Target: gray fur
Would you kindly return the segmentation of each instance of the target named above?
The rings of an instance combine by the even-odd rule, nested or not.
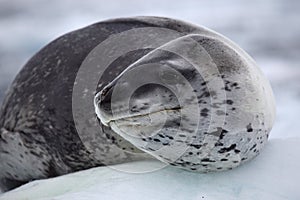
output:
[[[32,180],[57,176],[68,173],[93,167],[126,162],[148,158],[140,149],[164,161],[183,168],[201,171],[209,171],[229,169],[255,156],[265,143],[272,124],[272,119],[266,122],[267,114],[263,111],[257,114],[255,118],[246,118],[241,114],[244,108],[240,107],[244,98],[247,102],[260,101],[270,101],[262,94],[257,97],[245,94],[246,90],[255,90],[259,85],[245,83],[243,73],[258,75],[262,81],[261,75],[248,59],[247,55],[221,36],[206,29],[172,19],[153,17],[136,17],[138,18],[116,19],[97,23],[69,33],[60,37],[49,44],[32,57],[16,77],[5,98],[0,113],[0,187],[5,191]],[[148,144],[145,150],[144,140],[133,141],[123,138],[109,127],[97,122],[96,113],[93,119],[87,119],[85,127],[98,127],[98,155],[86,148],[82,142],[75,127],[72,111],[72,92],[76,74],[82,62],[91,50],[111,35],[135,28],[142,28],[145,27],[160,27],[174,30],[184,35],[193,34],[209,34],[215,39],[199,40],[201,44],[216,62],[226,84],[229,102],[224,102],[228,107],[228,113],[229,123],[224,127],[216,127],[213,131],[205,133],[201,129],[194,138],[187,152],[179,159],[174,162],[169,161],[161,155],[152,152],[161,145],[168,145],[173,140],[174,128],[179,117],[178,111],[173,109],[178,103],[173,95],[167,91],[168,99],[160,98],[162,108],[170,107],[169,129],[163,129],[161,134],[145,139]],[[188,70],[192,68],[184,61],[173,55],[164,54],[157,49],[151,57],[147,56],[152,49],[132,52],[111,64],[110,69],[113,73],[107,72],[100,81],[96,91],[86,91],[95,94],[100,92],[131,64],[137,61],[146,63],[151,59],[156,59],[160,62],[167,62],[173,59],[177,62],[186,65]],[[197,99],[203,107],[201,109],[202,128],[207,126],[207,119],[212,111],[221,116],[227,113],[217,110],[218,104],[213,105],[217,109],[213,109],[208,103],[210,96],[206,96],[205,85],[198,75],[191,82],[196,89]],[[196,161],[190,154],[200,154],[205,151],[204,134],[212,138],[216,147],[212,151],[213,158],[202,157]],[[138,112],[145,111],[151,106],[151,102],[145,101],[143,106],[133,102],[132,109]],[[233,74],[240,74],[238,85],[231,78]],[[143,100],[152,99],[148,92],[141,90],[145,98],[140,98]],[[162,93],[164,88],[153,88],[153,92]],[[222,57],[221,48],[226,50],[225,56]],[[239,131],[231,133],[235,128],[235,121]],[[181,135],[185,137],[188,131],[183,131]],[[238,57],[232,49],[238,49]],[[266,81],[260,87],[269,86]],[[188,123],[190,119],[180,116]],[[229,46],[218,48],[224,44]],[[196,35],[195,40],[200,38]],[[177,67],[180,71],[180,66],[172,66]],[[143,60],[138,60],[145,56]],[[243,99],[238,98],[243,95]],[[252,67],[250,71],[246,70]]]

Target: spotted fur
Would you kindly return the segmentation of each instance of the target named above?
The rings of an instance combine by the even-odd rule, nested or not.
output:
[[[262,79],[260,74],[244,52],[223,37],[204,28],[195,26],[181,21],[166,18],[150,17],[139,17],[135,18],[117,19],[97,23],[62,36],[50,43],[30,59],[17,76],[8,91],[0,111],[0,187],[5,191],[16,187],[32,180],[58,176],[64,174],[93,167],[144,159],[149,157],[144,152],[148,153],[165,162],[187,169],[199,171],[211,171],[229,169],[257,155],[261,148],[265,144],[272,122],[266,119],[268,115],[262,110],[251,111],[252,118],[248,118],[241,114],[245,108],[241,107],[246,102],[267,102],[261,88],[269,91],[269,88],[264,88],[268,83]],[[94,112],[94,108],[84,112],[93,113],[93,118],[85,119],[82,131],[89,133],[90,127],[96,127],[98,138],[86,138],[97,145],[95,152],[84,145],[78,134],[72,114],[72,94],[76,75],[84,59],[97,45],[112,35],[123,31],[144,27],[161,27],[176,31],[184,35],[193,34],[213,36],[213,39],[195,36],[195,40],[203,46],[213,57],[221,73],[221,78],[225,81],[224,89],[228,97],[225,102],[210,102],[209,98],[214,98],[214,93],[207,91],[207,83],[198,76],[184,60],[173,54],[162,54],[163,50],[158,49],[155,55],[149,61],[147,55],[155,49],[143,49],[127,53],[111,63],[98,85],[97,91],[83,90],[81,97],[92,96],[96,93],[101,91],[131,64],[137,61],[150,62],[162,62],[169,64],[170,59],[188,68],[182,69],[178,66],[184,76],[189,77],[195,90],[196,97],[185,98],[186,104],[197,101],[201,107],[199,114],[201,128],[196,135],[189,135],[195,125],[191,122],[189,117],[180,114],[180,108],[174,94],[164,88],[156,87],[153,91],[159,95],[161,102],[160,106],[165,109],[169,107],[167,125],[159,134],[134,141],[125,139],[115,132],[111,127],[103,125]],[[158,154],[154,152],[162,146],[172,147],[184,142],[190,146],[185,153],[176,161],[172,161],[167,154]],[[213,112],[220,116],[226,115],[227,123],[224,127],[216,127],[211,132],[206,132],[210,116]],[[130,112],[135,113],[146,112],[152,106],[149,95],[143,104],[131,104]],[[179,133],[176,129],[182,123],[187,123],[186,129]],[[246,93],[247,90],[254,90],[260,88],[261,93]],[[226,112],[218,108],[224,104],[228,107]],[[207,148],[211,149],[210,156],[205,155]],[[258,73],[257,84],[249,85],[250,81],[255,82]],[[207,137],[212,138],[213,143],[208,143]],[[138,122],[140,118],[133,118],[133,122]],[[141,129],[137,129],[140,135],[144,134]],[[87,98],[86,101],[93,101],[93,98]],[[138,60],[145,56],[146,60]],[[245,73],[252,77],[245,77]],[[240,77],[233,78],[233,74]],[[240,59],[230,59],[236,57]],[[235,131],[237,126],[239,131]]]

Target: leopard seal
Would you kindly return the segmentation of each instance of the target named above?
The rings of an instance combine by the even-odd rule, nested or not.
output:
[[[194,171],[204,172],[231,169],[256,156],[266,142],[275,117],[274,98],[269,84],[251,58],[242,50],[226,38],[208,29],[170,18],[154,17],[134,17],[103,21],[63,35],[43,48],[31,58],[18,74],[7,93],[0,111],[0,186],[3,191],[7,191],[32,180],[53,177],[97,166],[109,165],[137,160],[155,158],[175,166]],[[101,63],[96,63],[98,68],[105,71],[94,90],[81,89],[75,100],[81,99],[83,103],[78,106],[79,112],[74,115],[74,89],[78,83],[77,78],[82,64],[94,59],[86,59],[97,46],[117,34],[150,27],[150,33],[146,31],[139,41],[147,43],[143,48],[133,50],[119,57],[104,70]],[[174,31],[174,35],[165,33],[165,41],[151,32],[155,28]],[[76,116],[85,116],[85,112],[91,114],[79,122],[81,127],[77,128]],[[82,138],[79,132],[83,132],[88,135],[94,130],[97,137]],[[84,110],[85,102],[96,106]],[[95,146],[95,150],[84,143],[85,139]],[[154,43],[161,40],[157,47],[151,47],[150,43]]]

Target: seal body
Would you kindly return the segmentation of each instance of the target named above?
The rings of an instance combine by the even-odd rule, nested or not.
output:
[[[265,143],[273,122],[274,115],[272,97],[269,86],[251,60],[245,53],[229,41],[221,36],[204,28],[199,27],[177,20],[155,17],[137,17],[104,21],[67,34],[55,40],[42,49],[30,59],[17,76],[11,86],[4,100],[0,113],[0,183],[3,190],[8,190],[32,180],[52,177],[97,166],[114,164],[155,157],[165,162],[188,169],[201,171],[220,170],[231,168],[245,161],[254,157]],[[147,121],[144,117],[149,117],[152,112],[148,108],[168,110],[169,114],[167,126],[162,128],[160,133],[152,137],[134,139],[121,133],[119,124],[123,121],[123,130],[142,135],[141,130],[153,131],[152,125],[134,129],[132,125],[132,111],[124,124],[123,111],[120,107],[116,116],[121,116],[119,123],[109,123],[112,121],[110,108],[104,109],[98,107],[100,93],[101,105],[111,105],[111,99],[104,95],[109,93],[107,88],[113,88],[121,73],[127,74],[133,65],[152,63],[153,59],[157,63],[163,63],[181,71],[196,91],[196,99],[189,95],[191,105],[201,111],[197,113],[186,111],[195,115],[195,119],[201,118],[202,128],[198,126],[198,121],[191,122],[192,118],[179,114],[180,109],[175,109],[182,106],[175,98],[174,93],[154,84],[145,88],[141,87],[132,97],[132,105],[135,109],[138,117],[134,119],[139,123]],[[75,98],[93,105],[95,93],[99,95],[95,99],[99,119],[97,118],[94,107],[87,107],[83,104],[74,106],[74,92],[80,67],[88,55],[100,44],[114,35],[139,28],[160,28],[174,31],[177,35],[169,39],[165,49],[146,46],[140,49],[128,52],[109,64],[94,90],[83,86]],[[195,34],[192,39],[203,46],[216,64],[220,77],[225,83],[224,87],[214,88],[220,91],[225,91],[228,97],[220,102],[209,102],[209,98],[213,98],[217,91],[207,90],[206,81],[198,75],[194,74],[189,62],[174,54],[178,48],[187,50],[184,35]],[[185,129],[197,130],[190,138],[186,130],[181,132],[184,137],[193,139],[192,143],[177,139],[177,144],[171,146],[178,123],[180,117],[191,125]],[[204,131],[211,113],[217,113],[221,118],[226,115],[229,120],[225,128],[220,125],[214,126],[208,131]],[[187,151],[173,158],[172,153],[172,147],[185,143],[190,145]],[[174,84],[174,79],[168,77],[169,73],[159,66],[152,68],[168,83]],[[228,112],[212,110],[211,106],[217,107],[225,104]],[[160,145],[170,146],[162,153],[154,153]],[[158,98],[153,101],[158,103],[154,106],[149,101],[156,92]],[[73,119],[79,116],[80,126],[76,127],[77,121]],[[153,119],[158,120],[161,112],[157,112]],[[169,100],[162,96],[162,92],[168,94]],[[133,80],[136,78],[128,76],[126,80]],[[187,98],[183,100],[183,104],[188,104]],[[201,106],[191,103],[196,100]],[[81,137],[82,132],[88,136]],[[250,155],[247,157],[240,156],[244,154]],[[198,155],[199,159],[190,155]],[[269,103],[268,109],[263,108]],[[210,159],[209,153],[215,158]],[[142,109],[148,113],[141,113]],[[103,68],[100,62],[99,69]],[[237,97],[243,94],[243,98]],[[271,95],[268,99],[265,95]],[[196,123],[198,128],[194,128]],[[212,37],[208,38],[203,35]]]

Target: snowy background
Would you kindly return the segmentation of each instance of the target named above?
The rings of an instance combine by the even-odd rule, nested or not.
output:
[[[300,0],[253,0],[249,1],[235,0],[220,1],[213,0],[209,1],[191,0],[180,1],[170,0],[153,0],[149,1],[137,0],[84,0],[54,0],[50,1],[42,0],[0,0],[0,103],[5,91],[17,73],[30,57],[50,41],[63,34],[101,20],[112,18],[141,15],[153,15],[177,18],[190,22],[208,27],[226,36],[235,42],[248,52],[257,62],[269,79],[273,88],[277,104],[277,119],[270,136],[270,142],[260,156],[251,163],[229,172],[205,175],[191,173],[169,167],[156,172],[139,175],[123,173],[107,168],[99,168],[55,179],[34,182],[15,191],[0,196],[0,200],[37,199],[104,199],[229,199],[289,199],[296,200],[300,199],[300,127],[299,123],[300,99]],[[123,167],[141,167],[158,163],[132,163]]]

